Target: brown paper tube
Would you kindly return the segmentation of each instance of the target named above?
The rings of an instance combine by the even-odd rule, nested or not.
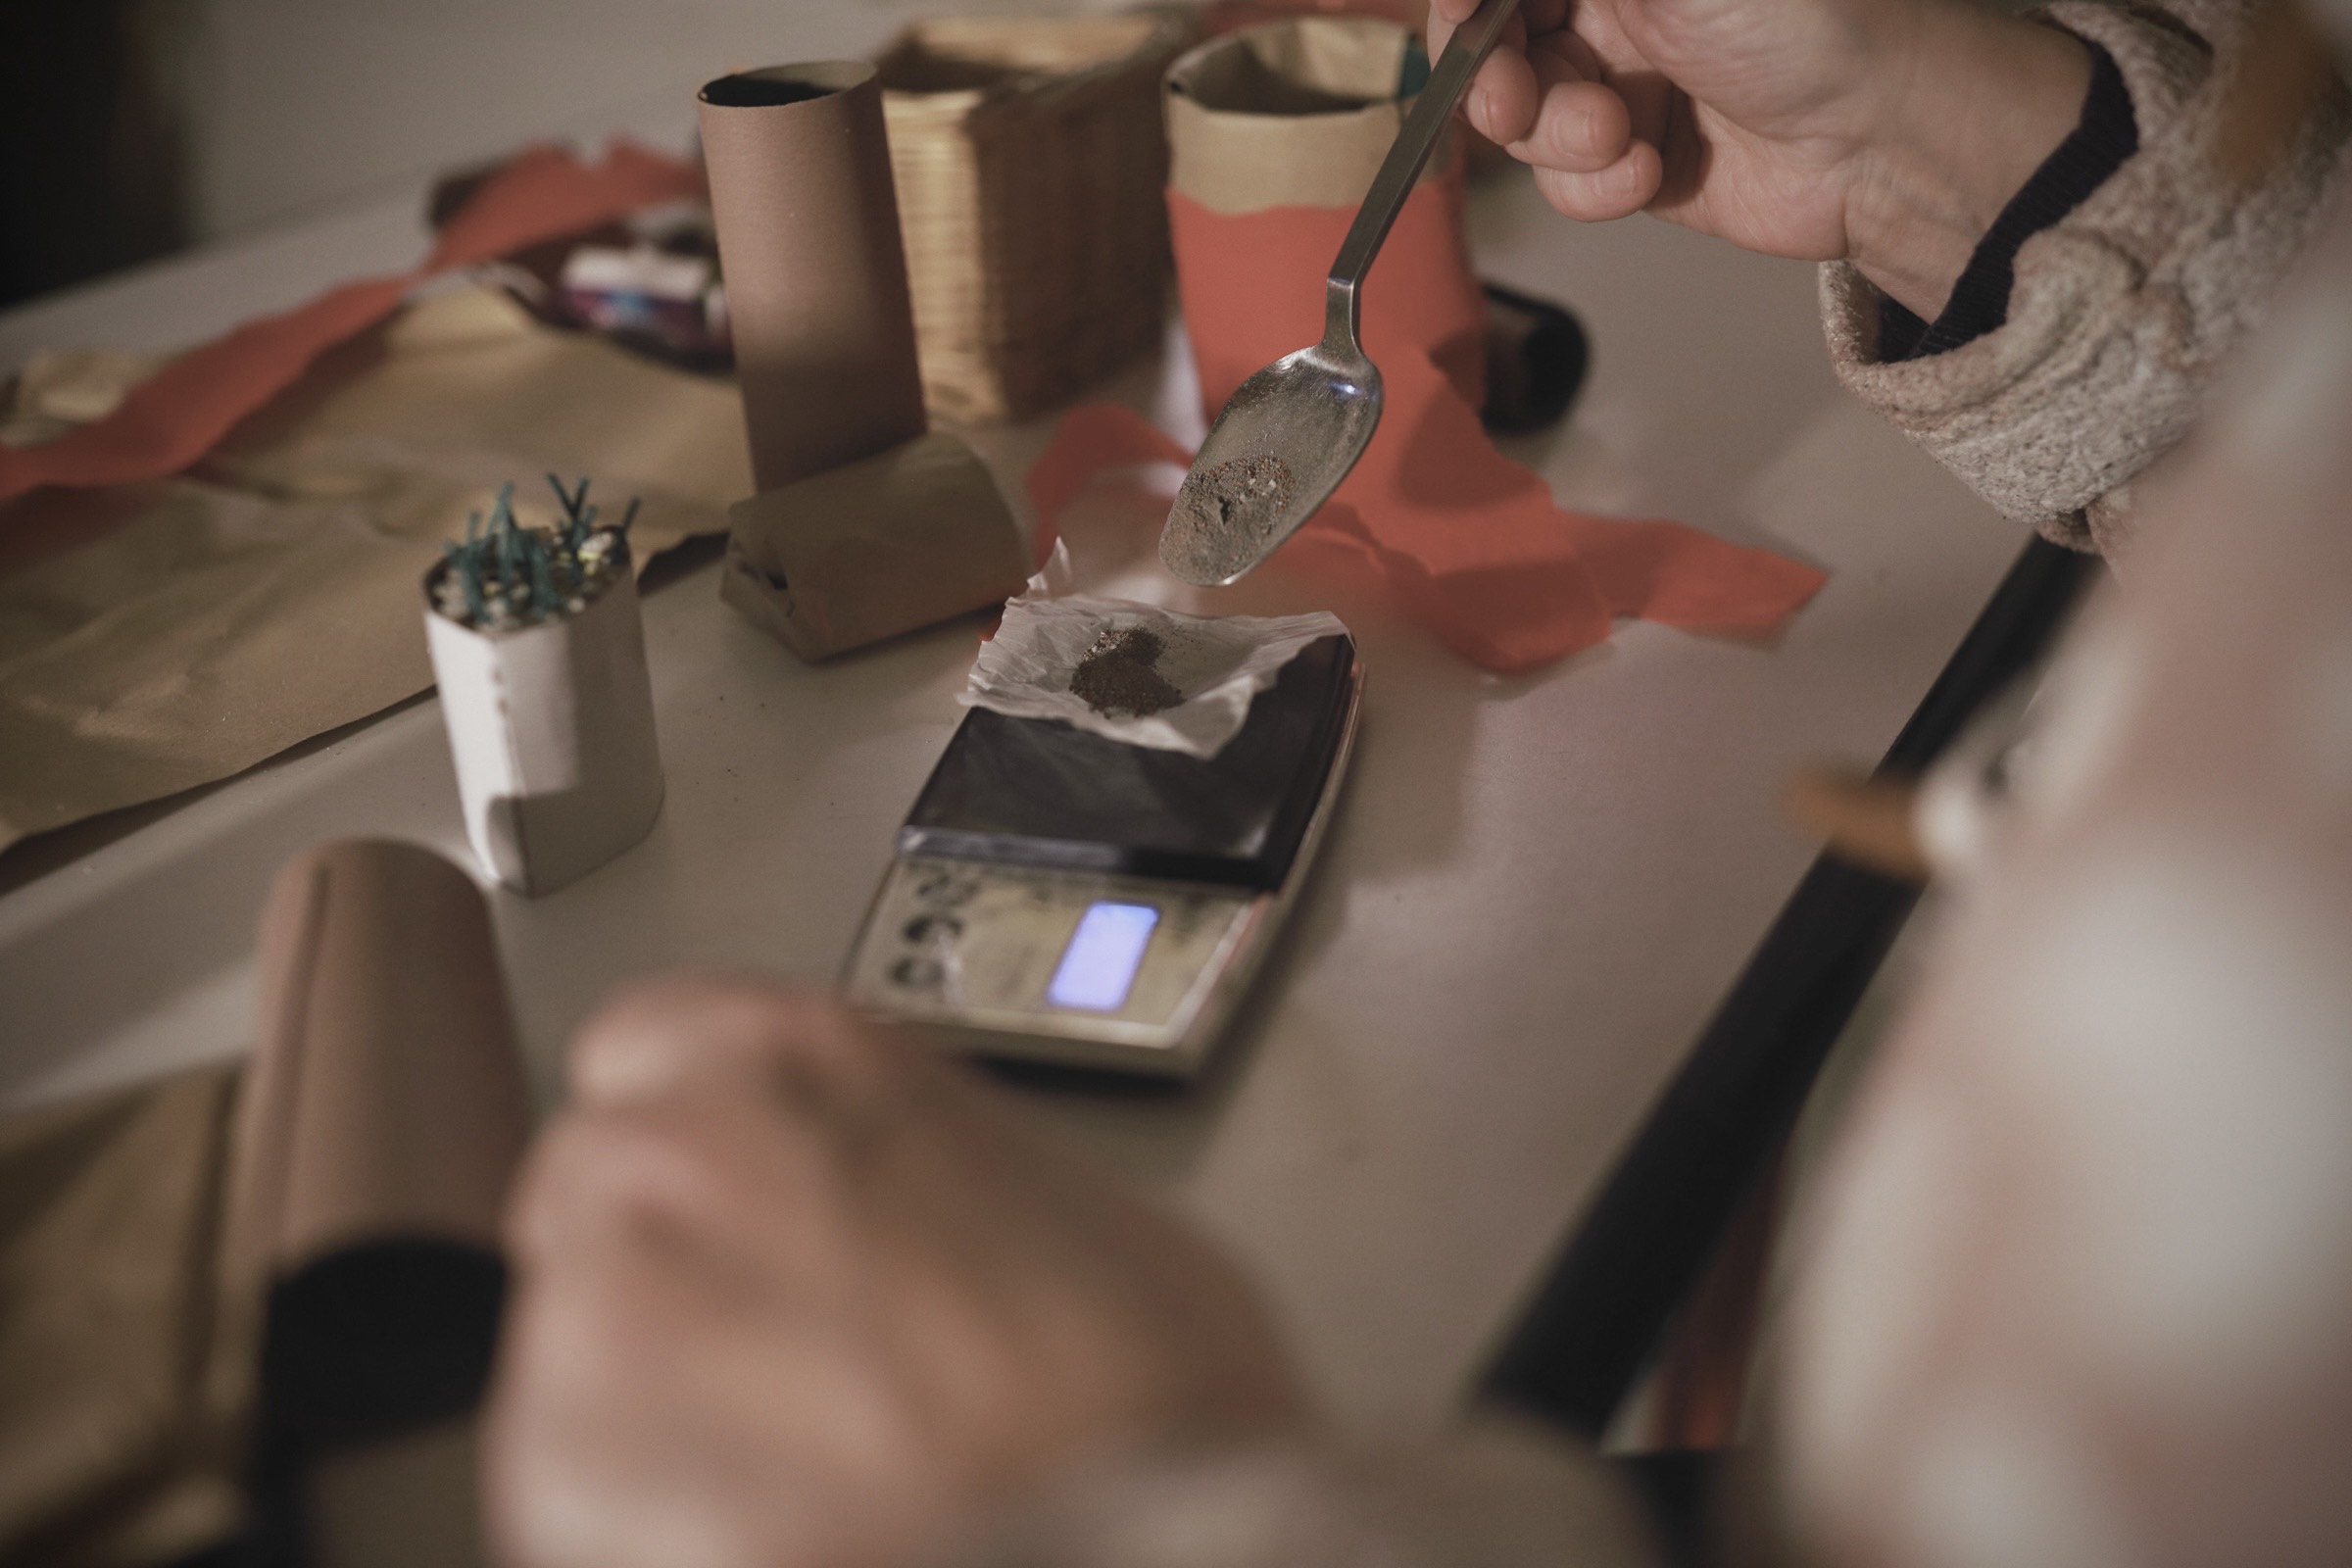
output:
[[[876,68],[860,61],[775,67],[719,78],[703,88],[699,114],[755,477],[763,492],[919,436],[926,426],[906,275]]]
[[[309,851],[282,870],[264,908],[260,948],[262,1013],[240,1128],[240,1182],[231,1223],[232,1257],[268,1284],[249,1471],[252,1556],[334,1568],[423,1562],[469,1568],[481,1563],[472,1415],[490,1372],[506,1285],[497,1246],[500,1211],[529,1129],[526,1094],[486,905],[468,876],[435,855],[411,845],[355,840]]]
[[[262,1006],[240,1127],[240,1179],[231,1234],[241,1265],[276,1278],[342,1246],[386,1239],[444,1240],[496,1248],[501,1204],[528,1133],[527,1094],[483,897],[465,873],[425,849],[386,842],[353,840],[309,851],[282,870],[264,909],[260,948]]]

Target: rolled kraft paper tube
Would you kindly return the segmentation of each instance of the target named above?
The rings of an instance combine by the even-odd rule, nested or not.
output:
[[[239,1174],[232,1237],[239,1260],[265,1277],[283,1274],[342,1247],[388,1239],[441,1239],[495,1248],[504,1195],[528,1134],[528,1107],[520,1060],[485,901],[468,875],[424,848],[383,841],[343,841],[305,852],[280,872],[266,903],[260,930],[261,1011],[240,1112]]]
[[[306,852],[278,874],[260,925],[260,1035],[245,1086],[238,1142],[239,1178],[228,1229],[232,1266],[268,1290],[249,1470],[258,1559],[321,1564],[430,1562],[461,1568],[479,1561],[470,1415],[488,1379],[506,1287],[498,1247],[500,1214],[529,1130],[525,1084],[485,901],[466,873],[424,849],[381,841],[348,841]]]
[[[699,112],[755,478],[762,492],[919,437],[927,429],[906,268],[879,86],[870,63],[839,62],[776,67],[718,78],[703,88]]]

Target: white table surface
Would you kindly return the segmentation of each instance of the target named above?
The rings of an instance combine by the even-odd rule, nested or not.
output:
[[[1577,229],[1509,175],[1473,199],[1473,253],[1485,276],[1572,304],[1594,340],[1592,379],[1566,426],[1511,448],[1549,475],[1564,502],[1608,512],[1669,515],[1826,565],[1831,582],[1777,642],[1761,647],[1627,624],[1611,642],[1529,677],[1489,677],[1366,604],[1331,603],[1356,628],[1370,676],[1363,737],[1340,819],[1292,929],[1218,1059],[1191,1090],[1158,1096],[1017,1085],[1027,1105],[1190,1213],[1254,1270],[1333,1412],[1349,1423],[1417,1427],[1450,1408],[1813,854],[1774,813],[1776,788],[1791,764],[1824,758],[1872,760],[1892,737],[2021,544],[2023,536],[1836,387],[1822,345],[1810,267],[1754,258],[1648,220]],[[628,977],[682,964],[724,965],[820,985],[837,971],[906,808],[952,729],[976,629],[968,621],[811,669],[722,606],[709,566],[651,596],[646,616],[669,799],[643,847],[548,899],[491,895],[527,1052],[544,1086],[570,1028]],[[28,1103],[233,1054],[250,1037],[252,919],[274,867],[307,844],[340,835],[395,835],[466,857],[438,704],[424,699],[159,809],[0,856],[0,1107]],[[418,191],[371,201],[0,315],[0,369],[40,346],[175,347],[346,275],[399,267],[423,248]],[[1072,519],[1086,585],[1136,592],[1157,518],[1099,498]],[[1212,602],[1240,613],[1312,608],[1313,586],[1271,569]],[[1046,436],[1043,424],[979,437],[1009,492]],[[1148,407],[1182,405],[1183,367],[1140,367],[1111,389]]]

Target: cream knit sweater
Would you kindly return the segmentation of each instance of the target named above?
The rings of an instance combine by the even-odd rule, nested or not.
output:
[[[2232,183],[2216,155],[2224,93],[2237,63],[2249,8],[2242,0],[2168,0],[2165,9],[2066,0],[2044,15],[2109,50],[2132,98],[2140,149],[2072,213],[2020,247],[2006,324],[1947,353],[1889,364],[1878,358],[1880,293],[1846,263],[1824,267],[1821,292],[1831,354],[1839,379],[2003,512],[2063,544],[2112,555],[2129,543],[2132,479],[2187,433],[2225,361],[2256,324],[2317,221],[2344,165],[2352,100],[2339,81],[2325,97],[2284,158],[2249,188]]]

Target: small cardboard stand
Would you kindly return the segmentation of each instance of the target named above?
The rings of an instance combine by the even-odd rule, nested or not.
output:
[[[434,610],[434,588],[448,564],[437,565],[425,578],[427,639],[457,771],[468,838],[486,869],[504,885],[531,897],[557,890],[639,843],[661,811],[664,787],[654,723],[651,687],[634,578],[624,554],[613,576],[581,610],[518,628],[484,632]]]
[[[986,466],[963,441],[936,432],[873,457],[748,499],[734,506],[721,595],[729,605],[811,662],[1001,603],[1021,590],[1030,571],[1020,531]]]

